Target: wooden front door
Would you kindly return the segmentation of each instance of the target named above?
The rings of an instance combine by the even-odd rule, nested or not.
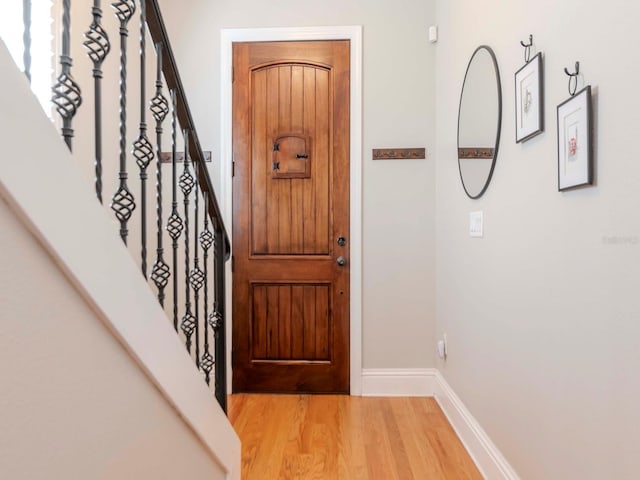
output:
[[[233,149],[234,167],[233,190],[233,391],[292,392],[349,392],[349,83],[350,41],[310,41],[303,42],[236,43],[233,48]]]

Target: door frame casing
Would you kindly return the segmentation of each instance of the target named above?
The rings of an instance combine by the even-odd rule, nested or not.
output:
[[[232,88],[233,42],[297,41],[314,40],[350,40],[350,223],[350,395],[362,395],[362,171],[363,167],[362,152],[362,26],[331,26],[329,27],[301,27],[234,29],[221,29],[221,141],[220,148],[221,170],[221,197],[222,209],[226,225],[232,225],[233,218],[232,201],[232,121],[233,117]],[[226,288],[226,320],[227,366],[228,391],[231,391],[232,367],[231,357],[232,319],[232,288]],[[227,262],[226,275],[227,285],[232,285],[231,262]]]

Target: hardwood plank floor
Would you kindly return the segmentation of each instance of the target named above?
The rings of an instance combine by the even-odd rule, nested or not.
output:
[[[433,398],[383,398],[353,397],[342,395],[289,395],[235,394],[229,398],[229,418],[242,442],[242,480],[418,480],[457,479],[474,480],[482,477]]]

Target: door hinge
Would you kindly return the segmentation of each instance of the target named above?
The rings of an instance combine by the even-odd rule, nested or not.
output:
[[[232,274],[235,270],[235,258],[232,254],[231,259],[231,268]]]
[[[235,168],[236,164],[235,160],[233,161],[232,162],[232,177],[235,177]]]
[[[235,66],[232,66],[232,83],[235,82]]]

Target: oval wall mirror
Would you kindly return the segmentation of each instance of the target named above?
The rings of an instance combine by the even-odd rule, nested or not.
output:
[[[461,181],[466,194],[473,199],[480,198],[488,188],[495,166],[500,137],[502,110],[502,102],[501,85],[498,66],[494,52],[490,47],[482,45],[474,51],[467,68],[460,98],[458,122],[458,159]]]

